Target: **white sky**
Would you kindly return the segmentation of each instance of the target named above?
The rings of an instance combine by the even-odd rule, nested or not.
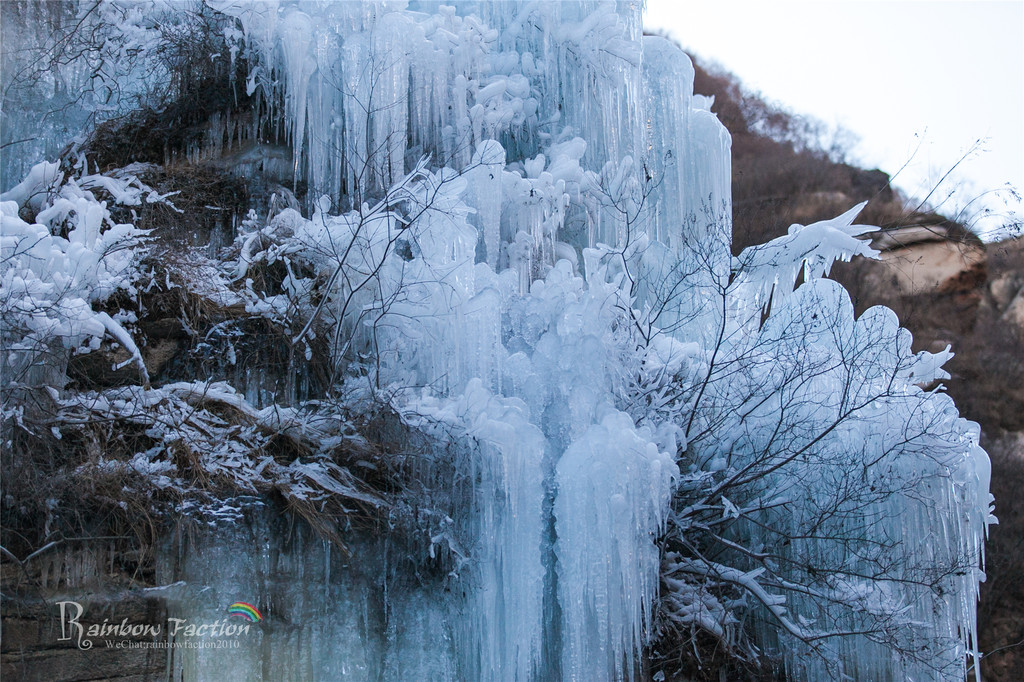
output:
[[[1019,192],[1024,186],[1024,3],[1019,0],[979,1],[941,0],[646,0],[645,29],[666,31],[686,48],[736,74],[746,87],[794,112],[811,115],[827,123],[841,125],[860,138],[852,152],[853,161],[894,174],[907,164],[894,183],[906,193],[922,198],[979,139],[982,148],[965,161],[932,198],[934,205],[959,185],[961,193],[940,207],[948,215],[971,198],[1008,183]],[[1021,202],[1011,200],[1012,209],[1021,212]],[[995,210],[1005,210],[1001,202],[988,205]]]

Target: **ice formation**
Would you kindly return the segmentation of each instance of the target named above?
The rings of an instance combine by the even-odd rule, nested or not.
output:
[[[323,347],[339,381],[371,386],[430,447],[408,472],[409,494],[423,513],[418,542],[352,530],[348,556],[307,534],[290,535],[256,497],[203,513],[230,519],[190,546],[180,539],[161,561],[160,576],[192,586],[171,602],[174,614],[215,618],[216,605],[248,597],[268,616],[257,637],[239,650],[182,650],[173,659],[174,679],[533,680],[620,680],[638,677],[659,602],[669,625],[702,628],[729,644],[741,613],[751,614],[758,650],[779,657],[793,678],[955,679],[971,646],[979,560],[988,510],[987,459],[947,398],[917,387],[937,375],[945,355],[910,354],[908,337],[890,313],[873,309],[856,321],[844,291],[820,278],[836,258],[870,254],[851,225],[857,210],[731,257],[730,252],[730,138],[704,100],[692,94],[693,66],[679,49],[663,38],[642,36],[637,2],[335,2],[206,0],[227,19],[232,58],[246,58],[263,121],[211,121],[216,149],[282,119],[290,146],[289,179],[308,184],[307,205],[243,224],[231,265],[210,280],[246,310],[292,330],[292,344],[308,357]],[[23,314],[26,337],[59,333],[70,348],[110,335],[141,360],[123,326],[88,305],[136,282],[117,273],[132,252],[104,249],[113,240],[141,240],[129,225],[99,230],[105,208],[86,192],[100,183],[121,202],[143,201],[139,183],[87,175],[64,183],[55,166],[43,165],[3,196],[5,314]],[[170,479],[169,448],[184,430],[210,440],[206,462],[254,493],[275,489],[291,499],[323,504],[332,495],[379,508],[388,504],[355,484],[325,456],[287,466],[253,458],[263,429],[288,427],[325,452],[341,436],[311,425],[330,407],[255,395],[245,387],[201,382],[92,394],[63,402],[68,413],[135,414],[159,403],[169,416],[146,423],[165,443],[131,461],[132,468]],[[197,400],[232,405],[246,416],[247,431],[219,441],[214,411],[186,412]],[[255,263],[286,263],[282,294],[260,292],[248,276]],[[856,478],[889,494],[838,500],[823,518],[836,482]],[[908,656],[895,653],[900,628],[951,649]],[[785,549],[758,524],[778,524],[802,539]],[[930,565],[959,567],[924,587],[915,572]],[[792,567],[808,557],[830,567],[821,581]],[[869,536],[846,540],[867,518],[885,550],[876,553]],[[73,224],[66,238],[52,234],[55,222]],[[35,209],[35,225],[18,216],[26,204]],[[869,563],[883,561],[886,569],[867,578]],[[47,296],[47,318],[31,314]],[[423,571],[432,560],[448,573]]]

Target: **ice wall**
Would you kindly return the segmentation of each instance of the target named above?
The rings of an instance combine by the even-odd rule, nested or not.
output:
[[[74,135],[87,117],[87,112],[78,108],[68,113],[65,120],[55,120],[46,110],[45,103],[48,98],[56,99],[55,108],[68,106],[82,80],[81,69],[64,73],[49,73],[37,83],[17,79],[17,74],[28,73],[40,67],[35,63],[43,49],[41,34],[47,34],[73,17],[73,7],[66,3],[5,3],[2,7],[0,26],[3,47],[0,53],[0,73],[5,91],[12,91],[12,98],[3,105],[3,128],[0,132],[0,144],[4,144],[4,152],[0,157],[0,183],[4,189],[15,183],[41,158],[54,158],[67,138]]]

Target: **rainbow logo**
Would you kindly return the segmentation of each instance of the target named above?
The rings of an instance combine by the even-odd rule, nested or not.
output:
[[[262,621],[263,617],[260,611],[254,606],[248,603],[242,602],[235,602],[228,607],[227,611],[230,616],[239,616],[245,618],[249,621],[258,623]]]

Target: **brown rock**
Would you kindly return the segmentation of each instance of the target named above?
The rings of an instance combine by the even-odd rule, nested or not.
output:
[[[61,641],[58,602],[63,598],[52,594],[47,600],[33,599],[4,599],[2,625],[2,653],[0,657],[0,674],[4,680],[60,682],[74,682],[88,680],[109,680],[121,682],[164,679],[167,650],[161,647],[131,648],[129,644],[106,646],[104,638],[95,639],[93,647],[86,650],[79,649],[74,641]],[[119,623],[125,618],[131,623],[166,623],[166,612],[160,600],[141,596],[137,593],[124,592],[98,598],[74,597],[85,609],[80,621],[83,626],[101,622]],[[140,638],[113,636],[106,639],[112,642],[152,642],[152,638]],[[158,643],[166,640],[166,627],[157,638]]]
[[[1006,272],[994,279],[989,284],[989,292],[995,305],[999,310],[1003,310],[1007,307],[1022,288],[1019,282],[1017,282],[1014,273]]]
[[[3,654],[0,669],[5,680],[20,680],[24,682],[74,682],[90,680],[104,680],[122,682],[133,680],[155,680],[163,678],[166,649],[126,649],[108,648],[101,643],[87,651],[71,648]]]
[[[179,319],[167,317],[154,320],[141,320],[139,325],[142,330],[149,339],[188,339],[189,335]]]
[[[151,339],[149,344],[142,349],[143,360],[151,377],[155,377],[160,374],[165,367],[178,353],[182,348],[182,344],[179,340],[164,338],[155,340]]]
[[[119,369],[114,369],[131,358],[131,354],[122,347],[113,348],[111,342],[105,342],[100,349],[84,354],[72,356],[69,361],[67,373],[72,382],[82,388],[97,389],[140,384],[144,383],[144,379],[136,362],[129,362]]]
[[[1020,290],[1006,308],[1000,318],[1007,323],[1015,326],[1022,331],[1024,331],[1024,290]]]
[[[885,267],[886,278],[899,295],[914,295],[928,293],[954,293],[971,291],[984,281],[986,276],[986,260],[984,248],[978,245],[949,241],[924,239],[882,251],[881,260]]]

